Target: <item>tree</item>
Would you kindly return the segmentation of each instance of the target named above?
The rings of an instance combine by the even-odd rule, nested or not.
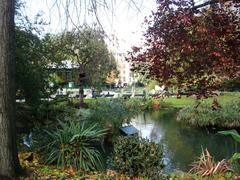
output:
[[[16,41],[16,74],[17,72],[16,81],[16,89],[18,98],[21,97],[25,98],[26,102],[32,105],[36,105],[39,101],[40,97],[45,93],[47,82],[47,69],[46,69],[48,62],[44,55],[48,52],[44,45],[43,47],[43,41],[39,37],[44,30],[44,26],[48,24],[42,19],[42,13],[35,14],[34,18],[34,22],[31,21],[28,16],[24,14],[25,7],[25,3],[21,0],[17,0],[15,7],[15,19]]]
[[[15,48],[14,25],[14,10],[15,0],[2,0],[0,4],[0,66],[0,174],[8,176],[14,176],[19,166],[19,162],[17,156],[17,152],[15,134],[15,89],[15,84],[14,80],[15,76],[15,61],[14,57],[15,53]]]
[[[153,13],[151,17],[144,22],[148,27],[145,35],[145,41],[143,47],[133,47],[132,52],[129,53],[129,59],[133,64],[134,69],[143,72],[148,71],[149,76],[155,78],[159,82],[168,86],[175,86],[192,94],[196,94],[198,98],[213,95],[213,91],[216,90],[224,79],[229,79],[240,75],[240,39],[239,26],[240,22],[239,7],[239,3],[219,1],[215,6],[198,9],[191,0],[185,0],[181,1],[173,0],[159,0],[158,5],[157,12]]]
[[[47,62],[45,58],[44,59],[44,54],[41,40],[35,35],[29,31],[23,30],[16,28],[16,72],[18,75],[16,78],[17,94],[22,95],[25,99],[27,103],[33,104],[37,104],[41,96],[45,91],[46,82],[47,76],[46,67],[47,69]]]
[[[15,61],[14,56],[15,52],[14,39],[14,6],[15,0],[2,0],[0,4],[0,66],[0,149],[0,174],[13,177],[19,167],[19,162],[17,156],[16,136],[15,131],[15,85],[14,81],[15,73]]]
[[[104,40],[104,34],[100,30],[87,27],[82,28],[84,29],[76,29],[70,32],[66,32],[59,35],[53,38],[52,42],[56,44],[59,50],[55,53],[54,57],[61,57],[61,60],[70,60],[77,64],[78,68],[79,89],[80,103],[83,103],[83,96],[84,98],[83,89],[83,85],[84,81],[88,81],[91,86],[96,86],[100,84],[104,83],[107,77],[111,71],[116,69],[115,59],[113,57],[109,52],[106,44]]]

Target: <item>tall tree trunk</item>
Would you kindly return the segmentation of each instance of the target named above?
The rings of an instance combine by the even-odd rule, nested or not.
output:
[[[17,168],[19,168],[19,162],[17,156],[16,136],[15,131],[15,83],[14,79],[15,75],[15,61],[14,57],[15,51],[15,44],[14,21],[14,6],[15,0],[1,0],[0,5],[0,174],[13,177],[16,173]]]

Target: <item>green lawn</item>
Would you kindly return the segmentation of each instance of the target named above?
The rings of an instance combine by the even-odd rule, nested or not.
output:
[[[182,96],[179,100],[177,97],[167,97],[163,99],[164,105],[166,102],[166,105],[177,107],[182,107],[186,105],[193,104],[195,103],[196,99],[197,98],[191,97]],[[237,98],[240,98],[240,92],[224,92],[219,94],[221,95],[205,99],[202,101],[212,102],[214,98],[216,98],[220,104],[228,102]]]
[[[174,96],[175,97],[166,97],[163,99],[160,100],[163,101],[164,105],[169,106],[180,108],[186,105],[193,104],[195,103],[196,99],[195,97],[191,97],[183,96],[182,97],[178,99],[178,98]],[[219,94],[221,95],[205,99],[202,101],[206,101],[210,103],[212,102],[214,98],[216,98],[220,104],[228,102],[237,98],[240,98],[240,92],[225,92]],[[103,101],[110,100],[110,98],[99,98],[95,99],[85,99],[84,102],[88,104],[91,104],[96,102],[97,101]],[[77,102],[78,100],[79,99],[74,99],[74,102]]]

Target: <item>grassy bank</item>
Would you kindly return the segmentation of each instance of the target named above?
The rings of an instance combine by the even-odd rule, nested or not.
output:
[[[197,98],[193,97],[182,96],[182,97],[178,99],[177,97],[167,97],[162,100],[164,104],[165,105],[174,107],[181,108],[187,105],[191,105],[196,103],[196,99]],[[218,99],[217,100],[220,104],[224,104],[233,100],[238,99],[240,98],[240,92],[226,92],[224,93],[220,93],[220,95],[218,96],[212,97],[205,99],[204,99],[200,101],[205,102],[212,103],[214,99]]]
[[[191,97],[182,97],[181,99],[177,99],[173,97],[164,100],[165,105],[181,108],[181,110],[179,111],[177,120],[183,123],[198,127],[208,127],[231,128],[240,128],[240,93],[238,92],[236,93],[221,93],[219,96],[206,99],[197,101]]]
[[[165,106],[167,106],[181,108],[187,105],[195,104],[196,102],[196,98],[194,97],[183,96],[180,98],[175,97],[177,96],[169,96],[171,97],[167,97],[156,99],[155,102],[157,102],[157,101],[161,103]],[[212,97],[200,100],[199,101],[212,103],[214,99],[217,99],[219,103],[221,103],[223,104],[230,101],[240,98],[240,92],[223,92],[216,96]],[[101,102],[102,101],[109,101],[112,99],[108,98],[97,98],[95,99],[85,99],[85,103],[89,104],[93,104],[97,101]],[[140,103],[141,99],[143,102],[143,99],[141,98],[135,97],[137,98],[130,98],[133,99],[138,99]],[[78,100],[79,99],[74,99],[74,102],[77,102]]]

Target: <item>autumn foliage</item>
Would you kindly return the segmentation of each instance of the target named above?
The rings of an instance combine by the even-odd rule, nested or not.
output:
[[[153,12],[151,16],[147,18],[144,23],[147,27],[147,31],[144,35],[144,44],[140,47],[133,47],[127,58],[132,62],[133,69],[143,73],[147,73],[151,78],[155,78],[160,83],[169,87],[174,86],[191,94],[195,94],[198,97],[206,97],[213,95],[213,91],[217,89],[220,83],[224,80],[239,77],[240,73],[240,17],[239,8],[240,3],[229,1],[219,1],[211,6],[205,6],[197,9],[193,1],[189,0],[158,0],[158,7],[156,12]]]

